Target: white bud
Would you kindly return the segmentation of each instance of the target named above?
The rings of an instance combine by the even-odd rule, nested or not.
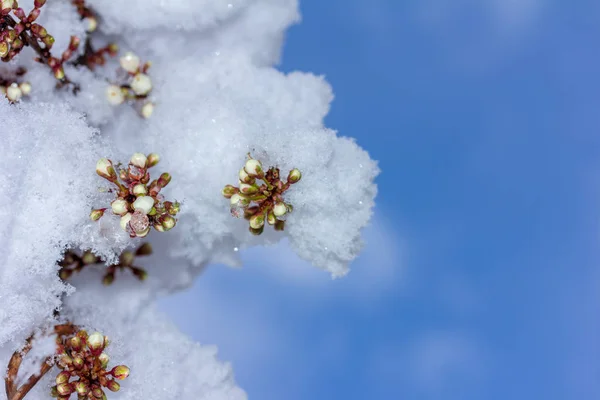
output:
[[[1,8],[2,10],[7,9],[12,9],[13,6],[15,1],[13,0],[2,0],[1,3]]]
[[[142,195],[146,195],[147,193],[147,189],[146,185],[142,184],[138,184],[133,187],[133,194],[137,196]]]
[[[262,167],[261,162],[255,159],[249,159],[245,164],[244,169],[248,175],[253,176],[259,175],[262,171]]]
[[[231,205],[237,205],[242,199],[242,197],[240,195],[236,193],[231,196],[230,201]]]
[[[125,231],[127,231],[127,227],[132,217],[132,213],[128,213],[124,215],[123,215],[120,220],[120,224],[121,228]]]
[[[154,199],[150,196],[140,196],[134,201],[133,206],[134,210],[143,212],[145,214],[149,214],[150,212],[154,206]]]
[[[149,103],[146,103],[142,106],[141,111],[142,116],[147,119],[151,117],[153,113],[154,109],[154,104],[151,102],[147,102]]]
[[[111,207],[114,214],[122,216],[128,212],[128,202],[122,199],[116,199],[118,200],[114,200],[111,204]]]
[[[140,232],[136,232],[136,236],[139,237],[143,237],[147,236],[150,231],[150,227],[147,228]]]
[[[140,64],[140,60],[138,56],[131,52],[127,52],[125,55],[120,58],[120,64],[122,68],[128,72],[133,73],[135,73],[139,68]]]
[[[96,351],[101,351],[104,349],[105,345],[104,335],[98,332],[95,332],[88,336],[86,340],[88,346],[91,350]]]
[[[279,202],[275,204],[273,208],[273,213],[274,213],[276,217],[280,217],[286,214],[287,212],[287,208],[284,202]]]
[[[115,172],[111,161],[105,158],[100,158],[102,159],[99,159],[96,165],[96,170],[97,174],[105,178],[110,179],[116,179],[116,172]]]
[[[137,73],[134,77],[131,83],[131,87],[134,92],[138,95],[145,95],[149,93],[152,89],[152,81],[148,75],[141,73]]]
[[[94,17],[90,17],[86,18],[88,26],[87,28],[87,32],[93,32],[97,29],[98,23],[96,18]]]
[[[240,182],[242,182],[247,183],[250,178],[250,177],[246,172],[244,168],[242,168],[239,172],[239,178]]]
[[[110,104],[114,106],[119,105],[123,103],[125,99],[123,92],[119,86],[115,85],[111,85],[107,87],[106,92],[106,97],[109,103]]]
[[[22,91],[16,83],[14,83],[7,87],[6,92],[6,97],[11,101],[15,102],[19,100],[22,96],[23,95]]]
[[[140,168],[145,168],[146,166],[147,161],[147,157],[142,153],[134,153],[130,159],[130,163]]]
[[[32,89],[32,85],[28,82],[24,82],[20,84],[19,85],[20,90],[21,88],[22,94],[26,96],[30,94]]]

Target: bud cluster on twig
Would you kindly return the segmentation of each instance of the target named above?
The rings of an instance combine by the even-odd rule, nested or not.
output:
[[[151,227],[160,232],[168,231],[174,227],[177,221],[174,217],[178,214],[181,205],[177,202],[165,201],[160,192],[171,180],[171,175],[167,173],[161,174],[159,178],[151,181],[149,170],[159,162],[159,156],[153,152],[147,156],[141,153],[134,153],[126,169],[119,169],[118,175],[110,159],[103,158],[98,161],[96,168],[97,174],[115,185],[116,189],[108,190],[116,193],[117,197],[111,204],[113,214],[121,216],[121,227],[133,237],[145,237],[149,232]],[[103,216],[107,208],[91,210],[90,218],[95,221]]]
[[[96,331],[90,335],[84,330],[79,330],[76,334],[70,337],[57,337],[58,354],[57,366],[61,371],[55,379],[55,384],[51,389],[51,395],[61,400],[68,400],[72,394],[76,394],[78,399],[99,400],[107,398],[104,388],[114,392],[119,391],[121,385],[116,381],[126,379],[131,371],[124,365],[118,365],[109,369],[109,357],[104,351],[109,342],[107,337]]]
[[[149,118],[152,114],[154,109],[154,103],[147,100],[153,87],[152,81],[147,72],[151,65],[150,61],[142,64],[140,58],[132,52],[128,52],[120,58],[120,66],[126,73],[126,82],[119,84],[112,84],[106,89],[106,94],[109,104],[116,106],[122,104],[126,101],[130,102],[137,102],[140,115],[145,118]]]
[[[142,268],[134,265],[135,257],[144,256],[152,254],[152,246],[148,243],[143,243],[134,252],[127,250],[121,253],[118,263],[107,266],[102,282],[106,285],[110,285],[114,281],[117,269],[119,271],[130,270],[135,277],[142,281],[147,278],[147,272]],[[81,256],[72,250],[67,250],[63,258],[59,263],[60,268],[59,276],[62,280],[66,280],[70,278],[73,273],[77,273],[87,266],[101,264],[102,262],[101,258],[97,256],[88,250],[83,252]]]
[[[230,199],[231,209],[231,214],[236,217],[243,217],[249,221],[249,229],[252,234],[259,235],[263,232],[265,223],[273,225],[276,230],[284,230],[286,214],[292,212],[293,208],[291,204],[286,203],[283,198],[283,194],[289,189],[291,185],[296,183],[302,178],[299,169],[293,169],[289,172],[286,182],[281,181],[279,168],[271,167],[265,172],[260,161],[252,158],[248,153],[248,159],[243,167],[239,172],[239,188],[228,184],[222,191],[223,196]],[[259,185],[258,180],[264,182]]]

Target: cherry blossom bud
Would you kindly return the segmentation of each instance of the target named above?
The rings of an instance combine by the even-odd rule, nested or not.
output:
[[[240,183],[239,188],[242,193],[246,195],[252,195],[258,193],[259,189],[260,188],[256,185],[251,185],[244,183]]]
[[[96,169],[97,174],[106,179],[113,181],[117,179],[117,175],[115,171],[111,161],[105,158],[102,158],[97,162]]]
[[[298,169],[294,169],[290,171],[290,172],[287,179],[289,183],[297,183],[301,178],[301,173]]]
[[[75,383],[75,391],[77,392],[78,396],[85,396],[90,392],[90,388],[88,383],[86,381],[80,380]]]
[[[226,185],[222,191],[222,195],[226,198],[230,198],[238,192],[238,189],[235,187],[231,185]]]
[[[23,94],[23,95],[27,96],[31,93],[32,87],[32,85],[28,82],[24,82],[19,84],[19,88],[20,88]]]
[[[119,391],[120,387],[120,384],[114,380],[109,380],[106,385],[106,386],[110,391],[115,392]]]
[[[110,105],[116,106],[121,104],[125,101],[125,97],[123,92],[121,88],[119,86],[115,85],[109,85],[106,90],[106,97]]]
[[[128,212],[128,202],[122,199],[116,199],[118,200],[114,200],[111,204],[111,207],[114,214],[122,216]]]
[[[1,3],[1,10],[10,9],[12,9],[15,2],[15,0],[1,0],[0,5]]]
[[[175,218],[174,218],[170,216],[167,216],[163,218],[162,217],[161,224],[164,229],[164,231],[168,231],[172,229],[175,226],[176,222]]]
[[[138,184],[134,186],[132,190],[134,195],[138,196],[142,195],[146,195],[148,191],[146,185],[142,184]]]
[[[35,0],[34,3],[34,7],[39,9],[39,8],[43,7],[46,3],[46,0]]]
[[[262,167],[261,162],[255,159],[248,159],[245,164],[244,169],[248,175],[253,176],[258,176],[262,174]]]
[[[160,188],[164,188],[165,187],[170,183],[171,179],[171,175],[168,173],[163,173],[159,178],[157,182],[157,183]]]
[[[85,265],[95,264],[97,262],[97,258],[95,254],[94,255],[91,251],[87,251],[83,253],[82,260]]]
[[[254,178],[249,176],[247,172],[246,172],[244,168],[242,168],[239,172],[239,178],[240,182],[246,183],[249,184],[254,183]]]
[[[105,346],[105,344],[104,335],[98,332],[94,332],[94,333],[90,335],[87,339],[87,344],[88,348],[92,351],[93,354],[99,354],[104,350]]]
[[[124,56],[121,57],[119,61],[122,68],[126,71],[132,73],[136,73],[139,68],[140,64],[140,60],[138,56],[131,52],[127,52]]]
[[[267,221],[269,225],[274,225],[277,221],[277,219],[274,213],[273,212],[269,212],[267,216]]]
[[[276,217],[280,217],[286,214],[288,210],[287,209],[286,204],[282,202],[279,202],[275,204],[273,208],[273,212]]]
[[[93,389],[92,390],[92,394],[94,398],[99,399],[106,399],[106,396],[104,392],[101,388],[95,388]]]
[[[160,156],[159,155],[155,153],[152,153],[147,156],[147,167],[149,168],[154,166],[157,165],[160,160]]]
[[[101,363],[102,368],[105,369],[106,369],[110,360],[109,356],[105,353],[101,353],[98,357],[98,359]]]
[[[140,168],[146,168],[147,158],[143,153],[134,153],[130,159],[130,163]]]
[[[4,42],[6,41],[1,41],[0,44],[0,58],[5,57],[9,52],[9,48],[8,43]]]
[[[111,373],[116,379],[121,380],[125,379],[129,376],[130,372],[130,369],[126,366],[124,365],[120,365],[115,367],[111,370]]]
[[[150,196],[140,196],[134,201],[133,206],[134,210],[143,212],[145,214],[149,214],[152,209],[154,206],[154,199]]]
[[[141,231],[136,231],[136,236],[142,238],[148,235],[150,231],[150,227],[147,228]]]
[[[137,73],[134,77],[131,83],[131,87],[135,94],[141,96],[148,94],[152,89],[152,81],[148,75],[141,73]]]
[[[81,337],[79,336],[75,336],[70,339],[70,346],[76,351],[77,351],[81,350],[83,346],[83,342]],[[74,362],[76,361],[75,359]]]
[[[56,384],[59,385],[68,382],[72,374],[66,371],[61,371],[57,376],[55,380]]]
[[[65,78],[65,73],[63,68],[62,66],[57,68],[54,71],[54,75],[57,80],[61,80]]]
[[[250,225],[251,228],[255,229],[259,229],[263,227],[265,222],[265,218],[264,214],[260,213],[252,216],[249,221]]]
[[[123,215],[120,220],[120,224],[121,228],[125,231],[127,231],[127,227],[132,217],[132,213],[128,213],[124,215]]]
[[[76,369],[81,369],[83,366],[85,362],[82,357],[75,357],[73,360],[73,364]]]
[[[62,396],[66,396],[70,395],[73,391],[73,390],[72,386],[68,383],[64,383],[57,385],[57,392]]]
[[[154,111],[154,103],[150,102],[148,102],[144,104],[141,109],[141,115],[145,118],[147,119],[151,117]]]
[[[21,90],[17,84],[15,83],[14,83],[7,87],[6,92],[6,96],[10,101],[15,102],[21,99],[21,98],[23,94]]]
[[[104,215],[105,209],[95,209],[97,210],[92,210],[90,214],[90,218],[92,221],[96,221],[98,220]]]

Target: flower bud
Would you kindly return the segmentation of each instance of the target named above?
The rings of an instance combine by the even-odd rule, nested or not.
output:
[[[1,0],[0,5],[0,9],[3,10],[8,9],[12,9],[14,5],[15,1],[16,0]]]
[[[244,169],[247,174],[252,177],[254,176],[258,176],[262,174],[262,167],[261,162],[255,159],[248,159],[245,164]]]
[[[130,73],[136,73],[140,66],[140,58],[135,54],[131,52],[127,52],[124,56],[121,57],[119,61],[122,68],[126,71]]]
[[[99,399],[106,399],[106,396],[104,392],[101,388],[95,387],[97,388],[92,389],[92,394],[94,398]]]
[[[57,385],[57,392],[58,392],[60,396],[64,396],[65,397],[69,395],[73,392],[73,390],[72,386],[68,383],[64,383]]]
[[[148,275],[146,271],[140,268],[135,267],[131,267],[130,269],[134,276],[135,276],[141,281],[143,281],[148,278],[147,277]]]
[[[87,251],[83,253],[82,260],[85,265],[96,264],[98,259],[95,254],[90,251]]]
[[[274,229],[277,231],[284,231],[285,221],[281,220],[277,220],[274,226]]]
[[[250,227],[249,226],[249,231],[254,235],[258,235],[262,234],[264,230],[264,226],[261,227],[257,229]]]
[[[244,199],[238,193],[234,193],[230,198],[230,204],[233,205],[237,205],[242,203]]]
[[[102,280],[103,285],[107,286],[112,284],[113,283],[115,278],[115,274],[111,272],[108,272],[110,273],[105,274]]]
[[[102,158],[97,162],[96,169],[97,174],[106,179],[110,181],[114,181],[117,179],[117,175],[115,171],[111,161],[105,158]]]
[[[137,73],[134,77],[131,83],[131,87],[135,94],[140,96],[147,95],[152,89],[152,82],[149,76],[145,74],[141,73]]]
[[[170,216],[166,216],[161,219],[161,224],[164,229],[164,231],[168,231],[172,229],[175,226],[176,222],[175,218],[174,218]]]
[[[73,357],[73,365],[76,369],[80,369],[84,366],[84,362],[83,358],[79,357],[75,357],[74,359]]]
[[[101,353],[98,357],[98,359],[100,362],[103,369],[106,369],[110,360],[109,356],[105,353]]]
[[[150,102],[145,102],[141,109],[141,114],[145,119],[149,119],[152,115],[154,111],[154,103]]]
[[[75,384],[75,391],[77,392],[78,396],[85,396],[90,392],[90,388],[88,383],[87,382],[82,380],[78,380]]]
[[[121,365],[114,367],[111,371],[111,375],[113,375],[116,379],[120,380],[124,380],[125,379],[129,376],[130,372],[130,370],[127,366],[123,365]]]
[[[21,98],[23,94],[21,90],[17,84],[13,83],[6,88],[6,96],[10,101],[15,102],[21,99]]]
[[[125,231],[127,231],[127,228],[130,221],[132,217],[132,213],[127,213],[121,217],[120,224],[121,228]]]
[[[105,209],[95,209],[97,210],[92,210],[90,214],[90,218],[92,221],[96,221],[98,220],[104,215]]]
[[[170,183],[171,179],[171,175],[168,173],[163,173],[159,178],[157,182],[157,183],[160,188],[164,188],[165,187]]]
[[[137,196],[143,195],[147,195],[147,189],[146,185],[142,184],[138,184],[133,187],[133,194]]]
[[[152,197],[148,196],[140,196],[134,201],[133,206],[134,210],[143,212],[145,214],[149,214],[152,209],[154,206],[154,201],[155,201]]]
[[[35,0],[34,3],[34,7],[39,9],[39,8],[43,7],[46,3],[46,0]]]
[[[150,231],[150,227],[147,227],[146,229],[139,231],[137,231],[135,232],[136,236],[142,238],[148,235]]]
[[[106,385],[106,386],[110,391],[115,392],[119,391],[120,387],[120,384],[114,380],[109,380]]]
[[[19,88],[20,88],[22,93],[24,96],[28,96],[31,92],[32,88],[32,85],[28,82],[23,82],[19,84]]]
[[[120,199],[115,199],[111,204],[111,208],[114,214],[122,216],[128,212],[128,203],[126,200]]]
[[[134,254],[130,251],[125,251],[119,256],[119,261],[121,265],[128,266],[132,265],[135,258]]]
[[[155,225],[154,223],[154,227],[156,231],[160,232],[164,232],[164,229],[162,225],[158,223],[156,223]]]
[[[292,169],[289,174],[287,179],[289,183],[297,183],[301,178],[301,172],[297,169]]]
[[[286,204],[282,202],[279,202],[275,204],[273,208],[273,212],[276,217],[280,217],[286,214],[288,210],[287,209]]]
[[[79,336],[74,336],[69,340],[69,344],[72,349],[76,351],[80,351],[81,350],[83,346],[83,342],[81,337]],[[74,362],[76,361],[75,359]]]
[[[243,167],[239,172],[239,181],[245,183],[250,184],[254,183],[254,178],[248,175],[248,174]]]
[[[68,382],[71,376],[71,374],[70,373],[66,371],[61,371],[57,376],[55,380],[56,384],[59,385]]]
[[[93,354],[99,354],[104,350],[105,346],[104,335],[98,332],[94,332],[94,333],[90,335],[87,339],[87,344],[88,348],[92,351]]]
[[[153,251],[152,246],[151,244],[146,242],[147,243],[144,243],[136,250],[135,255],[138,256],[144,256],[152,254]]]
[[[98,23],[97,19],[93,16],[91,16],[86,18],[87,22],[87,32],[89,33],[93,32],[97,29]]]
[[[146,168],[147,158],[144,154],[140,153],[134,153],[131,158],[130,160],[130,164],[132,164],[140,168]]]
[[[110,105],[115,106],[122,104],[125,100],[125,97],[123,91],[120,86],[114,85],[109,85],[106,90],[106,97]]]
[[[240,188],[241,193],[245,194],[246,195],[252,195],[258,193],[259,189],[260,188],[256,185],[251,185],[244,183],[240,183],[239,190]]]
[[[65,74],[64,70],[62,66],[59,67],[53,70],[55,78],[58,80],[62,80],[65,78]],[[47,37],[43,39],[46,39],[51,36],[47,36]]]
[[[5,57],[9,52],[9,48],[8,43],[7,43],[4,41],[1,42],[0,43],[0,58]]]
[[[147,156],[147,167],[149,168],[154,166],[157,165],[160,160],[160,156],[156,153],[152,153]]]
[[[265,222],[265,217],[263,213],[259,213],[252,216],[249,221],[250,225],[251,228],[255,229],[259,229],[263,227]]]
[[[222,190],[222,195],[226,198],[230,198],[234,195],[237,194],[238,190],[237,188],[231,185],[226,185]]]

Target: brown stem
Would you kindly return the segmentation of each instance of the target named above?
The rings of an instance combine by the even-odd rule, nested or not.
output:
[[[21,363],[24,357],[31,350],[33,334],[27,340],[23,349],[19,351],[14,352],[8,364],[8,371],[5,380],[5,389],[8,400],[22,400],[27,394],[52,367],[51,361],[52,357],[46,358],[41,367],[39,374],[35,374],[30,376],[25,383],[18,387],[16,381]],[[57,335],[62,336],[72,334],[76,331],[77,327],[69,323],[55,326],[54,330]]]

